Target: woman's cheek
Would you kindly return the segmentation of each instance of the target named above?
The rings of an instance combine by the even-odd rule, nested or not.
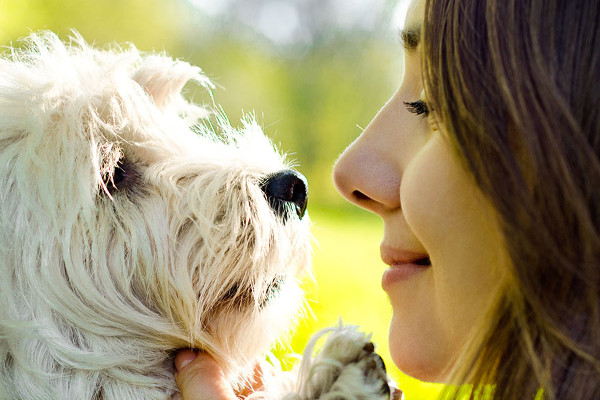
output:
[[[405,169],[400,186],[401,207],[407,222],[414,234],[419,240],[434,261],[441,251],[452,229],[451,221],[453,212],[451,204],[457,195],[456,190],[453,186],[452,170],[448,156],[444,150],[445,142],[438,137],[431,137],[415,155]]]
[[[510,265],[509,256],[504,245],[503,236],[494,210],[476,185],[472,177],[463,166],[444,136],[437,135],[432,137],[408,165],[404,173],[400,190],[403,211],[408,224],[429,255],[432,263],[431,269],[433,280],[431,295],[434,302],[432,313],[437,319],[437,325],[449,351],[457,353],[468,338],[473,327],[479,324],[498,294],[506,278]]]

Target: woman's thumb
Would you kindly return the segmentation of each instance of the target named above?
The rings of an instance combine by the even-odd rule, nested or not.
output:
[[[232,388],[226,380],[222,370],[213,358],[205,353],[198,353],[194,351],[185,349],[178,352],[175,357],[175,379],[182,393],[184,400],[237,400]]]

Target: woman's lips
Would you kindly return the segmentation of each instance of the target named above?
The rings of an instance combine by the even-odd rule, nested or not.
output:
[[[390,266],[384,273],[382,279],[382,288],[386,291],[393,285],[398,282],[405,281],[418,274],[427,270],[431,265],[428,255],[424,253],[413,252],[388,246],[382,245],[380,249],[382,261]]]

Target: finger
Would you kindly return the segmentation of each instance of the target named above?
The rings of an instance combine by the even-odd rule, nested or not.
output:
[[[236,392],[237,396],[243,398],[247,397],[251,394],[263,388],[263,369],[260,363],[256,363],[254,370],[254,374],[251,381],[248,386],[242,388]]]
[[[257,361],[254,367],[253,376],[249,384],[238,391],[236,393],[238,397],[244,398],[256,392],[268,390],[267,389],[270,382],[276,382],[277,370],[271,363],[266,360],[262,359]]]
[[[184,400],[238,400],[232,389],[226,380],[222,370],[213,358],[204,353],[199,353],[189,350],[182,350],[175,356],[175,369],[176,367],[175,379],[181,391]]]
[[[183,370],[184,367],[197,358],[198,354],[197,352],[192,350],[185,349],[179,351],[176,355],[175,360],[174,360],[176,372]]]

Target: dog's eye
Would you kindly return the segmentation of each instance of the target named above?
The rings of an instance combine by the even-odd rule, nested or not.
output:
[[[119,163],[116,167],[113,174],[111,183],[116,187],[117,187],[124,181],[125,177],[125,171],[123,168],[121,163]]]
[[[124,161],[119,161],[112,174],[107,174],[103,176],[103,181],[106,188],[111,195],[130,186],[135,180],[137,176],[135,169],[132,165]]]

